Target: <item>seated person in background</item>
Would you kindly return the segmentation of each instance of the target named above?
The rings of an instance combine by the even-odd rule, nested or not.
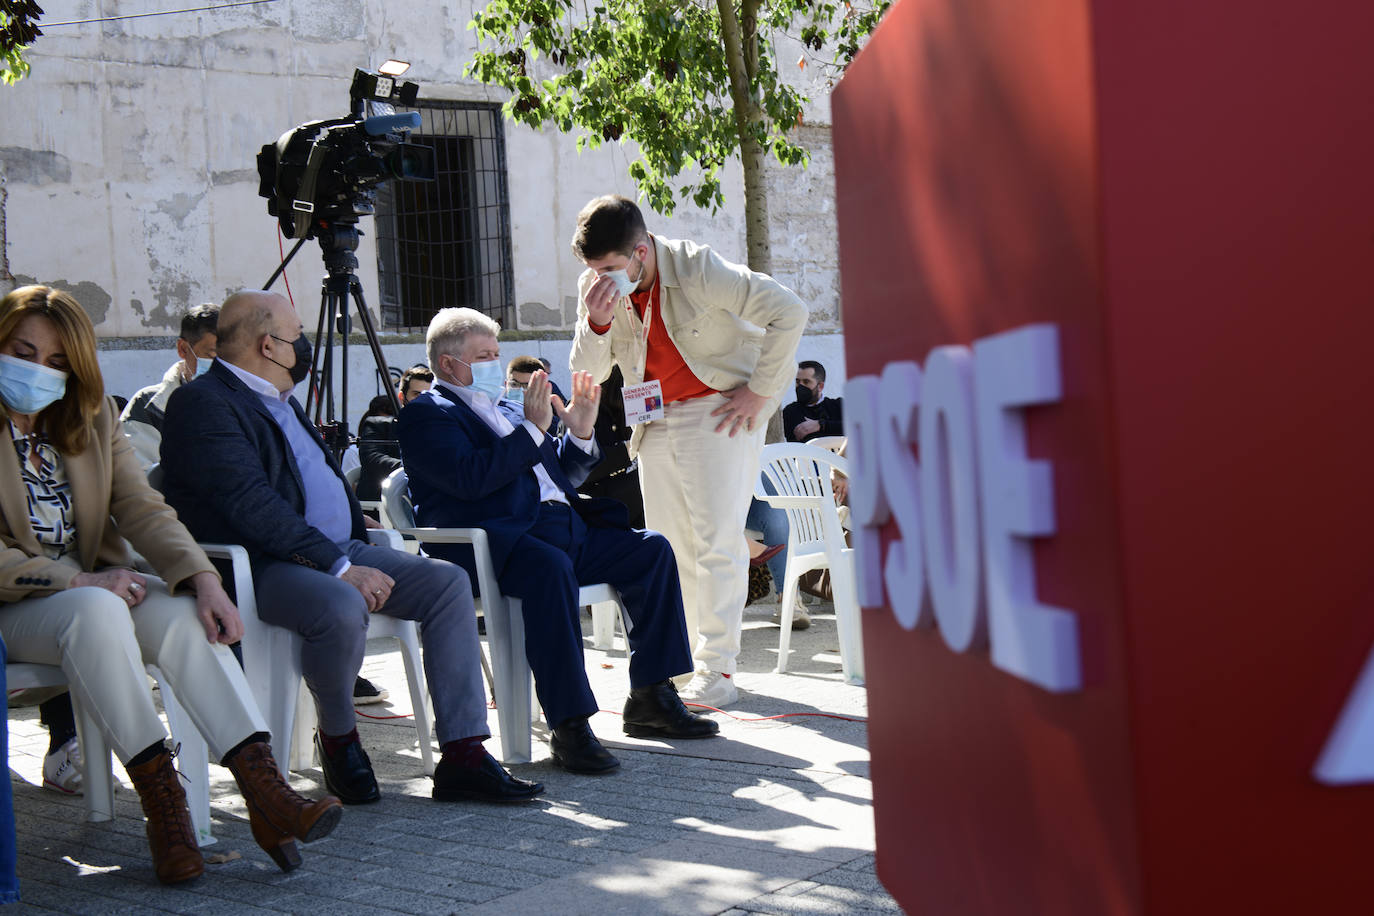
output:
[[[8,647],[10,660],[61,666],[80,700],[127,771],[142,802],[156,875],[164,884],[185,881],[204,873],[204,865],[185,799],[146,680],[144,664],[156,664],[222,764],[231,770],[246,801],[253,837],[284,871],[300,865],[295,839],[310,841],[330,833],[342,813],[337,798],[309,801],[282,781],[269,747],[267,730],[240,668],[226,647],[242,636],[242,622],[209,561],[146,478],[103,393],[93,328],[83,309],[68,294],[39,285],[16,289],[0,302],[0,392],[9,420],[0,429],[0,636]],[[164,577],[144,576],[131,570],[126,538]]]
[[[774,610],[772,617],[774,623],[781,625],[781,604],[785,579],[789,523],[786,511],[758,498],[752,498],[746,521],[746,529],[759,532],[763,542],[750,541],[750,566],[766,566],[777,594],[778,608]],[[794,602],[792,630],[805,630],[811,626],[810,614],[803,606],[799,590]],[[767,492],[774,493],[773,488],[765,477],[762,482]]]
[[[796,402],[784,406],[782,423],[785,436],[788,441],[803,442],[822,436],[843,436],[842,399],[823,397],[826,373],[823,365],[813,360],[799,362],[795,382]]]
[[[718,724],[686,710],[670,678],[692,670],[676,563],[666,539],[654,532],[628,529],[624,507],[613,501],[581,498],[574,489],[597,459],[592,433],[599,391],[588,373],[574,373],[572,403],[555,399],[542,367],[531,374],[523,404],[524,420],[516,426],[495,406],[504,386],[495,321],[473,310],[452,308],[439,311],[429,326],[425,344],[437,383],[403,410],[397,426],[417,519],[420,526],[484,528],[502,593],[523,598],[527,653],[540,702],[552,729],[553,762],[572,772],[593,774],[614,771],[620,764],[593,735],[587,719],[598,710],[585,673],[578,598],[579,585],[606,582],[619,590],[628,618],[630,694],[624,708],[623,731],[637,737],[700,738],[717,734]],[[474,559],[469,545],[424,544],[427,553],[471,567]],[[569,427],[561,441],[544,433],[555,414]]]
[[[394,415],[373,414],[369,408],[369,415],[365,416],[359,427],[359,451],[362,464],[362,473],[357,486],[357,495],[360,500],[377,501],[381,499],[381,484],[390,474],[401,467],[400,450],[396,436]],[[398,399],[403,407],[431,385],[433,381],[433,373],[424,364],[417,364],[403,373],[398,388]]]
[[[381,797],[372,767],[358,737],[351,693],[363,658],[370,615],[379,613],[420,622],[425,666],[443,756],[436,769],[432,794],[436,800],[518,801],[539,795],[542,785],[513,778],[482,748],[489,731],[474,608],[468,576],[452,564],[366,543],[364,516],[332,456],[290,391],[308,375],[312,352],[297,315],[284,297],[263,291],[244,291],[228,297],[219,322],[219,357],[208,375],[176,391],[169,403],[162,451],[177,460],[166,463],[165,494],[189,529],[205,541],[243,544],[250,556],[260,619],[301,634],[303,676],[316,702],[319,726],[316,741],[326,786],[346,804],[372,803]]]
[[[622,396],[623,380],[619,367],[614,366],[608,379],[602,383],[600,402],[594,430],[595,437],[602,459],[591,471],[584,482],[578,486],[578,492],[584,496],[614,498],[626,506],[630,528],[644,528],[644,509],[637,462],[629,457],[628,446],[633,430],[626,422]]]
[[[123,410],[120,418],[124,433],[129,439],[145,471],[158,462],[162,425],[168,399],[173,391],[185,383],[207,371],[216,354],[216,326],[220,307],[210,302],[193,308],[183,316],[176,345],[178,360],[168,369],[160,383],[140,389]]]
[[[533,373],[539,371],[544,371],[547,378],[547,370],[541,359],[531,356],[517,356],[508,363],[506,370],[506,385],[504,399],[515,405],[523,405],[524,397]],[[549,426],[545,431],[553,435],[557,435],[558,417],[554,416]],[[566,399],[561,392],[553,392],[558,394],[561,403],[566,403]],[[519,420],[511,421],[518,425]],[[521,411],[513,411],[515,415]]]

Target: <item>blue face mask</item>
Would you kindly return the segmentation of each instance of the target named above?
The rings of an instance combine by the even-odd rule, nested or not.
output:
[[[506,400],[517,404],[524,404],[525,389],[510,386],[506,388],[505,397]]]
[[[469,367],[472,372],[472,380],[468,387],[485,395],[494,403],[499,399],[505,387],[505,376],[502,365],[498,359],[475,363],[468,363],[460,359],[458,361]]]
[[[68,373],[8,355],[0,355],[0,399],[11,409],[23,414],[36,414],[64,396]]]
[[[196,357],[196,367],[193,373],[193,379],[201,377],[207,373],[214,358],[202,357]]]

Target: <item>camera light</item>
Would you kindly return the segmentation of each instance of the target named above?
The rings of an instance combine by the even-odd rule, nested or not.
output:
[[[409,62],[394,60],[388,60],[378,67],[379,72],[388,76],[399,76],[406,72],[411,66]]]

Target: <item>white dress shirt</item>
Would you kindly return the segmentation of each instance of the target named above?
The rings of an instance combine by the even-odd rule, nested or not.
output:
[[[486,394],[475,391],[469,387],[460,387],[436,378],[435,384],[442,387],[446,393],[460,400],[474,411],[493,431],[503,438],[513,432],[516,428],[498,409],[496,404]],[[569,504],[566,496],[560,487],[556,485],[544,467],[541,459],[533,468],[539,484],[541,502],[554,501]],[[538,428],[532,421],[525,419],[521,424],[537,446],[543,443],[546,433]],[[595,443],[594,437],[583,440],[571,434],[568,438],[587,454],[592,454]]]

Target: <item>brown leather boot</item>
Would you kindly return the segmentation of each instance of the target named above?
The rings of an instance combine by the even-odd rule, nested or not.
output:
[[[157,877],[163,884],[173,884],[196,878],[204,872],[204,861],[198,845],[184,793],[172,763],[172,755],[164,750],[158,756],[143,764],[126,768],[139,795],[146,818],[146,831]]]
[[[329,834],[339,821],[342,813],[341,801],[331,795],[315,802],[297,793],[283,780],[267,743],[257,742],[242,747],[227,763],[246,801],[253,838],[284,872],[300,866],[301,858],[294,839],[311,842]]]

